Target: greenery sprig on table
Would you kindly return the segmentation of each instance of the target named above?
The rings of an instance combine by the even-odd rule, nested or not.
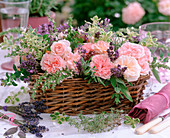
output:
[[[23,86],[19,89],[21,90],[16,93],[12,92],[14,91],[10,92],[10,96],[9,96],[5,99],[5,103],[10,104],[8,103],[15,104],[15,102],[20,102],[19,96],[23,96],[21,95],[29,93],[28,92],[28,88],[26,88]]]
[[[137,124],[141,123],[140,122],[140,119],[138,118],[131,118],[130,116],[126,116],[124,117],[125,119],[124,124],[129,125],[131,125],[133,129],[134,128],[135,128]]]
[[[81,113],[79,114],[75,117],[65,116],[65,114],[64,113],[60,115],[59,112],[54,112],[54,114],[49,115],[54,122],[56,120],[58,124],[62,124],[64,122],[69,122],[67,123],[71,126],[73,126],[79,130],[83,130],[92,133],[99,133],[109,131],[116,127],[120,125],[123,118],[123,111],[119,110],[116,110],[112,108],[111,109],[110,113],[103,112],[100,114],[94,113],[92,116],[84,115]]]

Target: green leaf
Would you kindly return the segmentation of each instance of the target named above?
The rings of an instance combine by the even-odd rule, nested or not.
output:
[[[65,116],[65,113],[63,111],[62,115]]]
[[[163,53],[161,49],[160,52],[160,57],[163,58]]]
[[[53,117],[52,118],[53,121],[57,119],[57,117],[55,116]]]
[[[14,63],[13,66],[14,71],[17,71],[16,65]]]
[[[63,118],[61,118],[61,121],[64,122],[66,120]]]
[[[19,98],[15,98],[15,99],[18,103],[20,101]]]
[[[110,80],[111,84],[113,87],[114,89],[116,86],[116,78],[113,76],[111,76]]]
[[[169,60],[169,58],[167,57],[163,59],[163,62],[168,62]]]
[[[68,121],[70,117],[66,117],[65,120],[66,121]]]
[[[154,68],[152,68],[153,75],[154,75],[157,80],[157,81],[161,83],[161,81],[158,73],[160,73]]]
[[[9,97],[9,96],[5,99],[5,103],[9,103],[10,102]]]
[[[17,84],[13,81],[11,81],[11,82],[13,86],[17,86]]]
[[[116,93],[120,93],[121,89],[119,87],[115,87],[114,89]]]
[[[60,113],[56,111],[55,113],[54,111],[54,115],[58,116]]]
[[[58,121],[58,124],[62,124],[62,121]]]
[[[54,114],[50,114],[50,117],[54,117],[55,115]]]
[[[126,86],[123,80],[119,78],[116,78],[116,81],[119,83],[124,85],[125,86]]]
[[[124,95],[129,101],[133,102],[133,100],[127,88],[127,87],[122,84],[119,84],[119,88],[121,88],[121,91]]]

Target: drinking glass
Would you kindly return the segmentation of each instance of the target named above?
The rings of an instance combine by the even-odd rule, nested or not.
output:
[[[161,44],[165,44],[165,46],[170,47],[170,22],[152,22],[154,23],[149,23],[141,25],[139,28],[140,37],[141,39],[145,38],[148,32],[150,32],[153,37],[156,38],[157,38],[158,42],[163,43]],[[168,83],[166,82],[170,81],[169,74],[168,76],[169,72],[166,70],[160,69],[159,71],[159,75],[161,79],[162,83]],[[153,90],[153,85],[156,81],[156,80],[153,76],[152,74],[150,81],[149,79],[147,87],[149,88],[148,93],[145,94],[148,96],[149,96]],[[155,50],[154,51],[153,55],[157,57],[161,56],[160,55],[160,50],[162,51],[164,56],[167,56],[167,52],[169,52],[163,49],[157,48],[156,47],[156,51],[154,47],[151,47],[151,50]],[[169,67],[170,65],[169,66],[170,63],[168,63]]]
[[[140,37],[142,38],[146,37],[147,33],[150,32],[153,37],[158,39],[158,42],[162,43],[166,45],[168,48],[170,45],[170,22],[152,22],[154,23],[149,23],[141,25],[139,28]],[[163,50],[163,49],[159,49],[157,48],[154,54],[155,56],[159,56],[160,54],[160,50],[162,50],[162,51],[165,57],[167,55],[167,51]]]
[[[8,29],[15,28],[19,28],[23,30],[23,31],[26,30],[27,25],[28,21],[29,13],[29,3],[32,1],[30,0],[0,0],[0,11],[1,21],[2,31],[7,31]],[[13,70],[13,65],[15,61],[13,58],[10,62],[8,62],[1,64],[1,68],[4,69],[9,70]],[[13,37],[15,38],[19,37],[20,34],[16,33],[12,33]]]

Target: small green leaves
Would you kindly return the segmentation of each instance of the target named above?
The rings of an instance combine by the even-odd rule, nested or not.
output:
[[[133,126],[131,127],[134,128],[136,127],[136,124],[139,124],[140,121],[139,118],[135,118],[137,119],[133,118],[129,117],[131,116],[127,116],[123,117],[125,118],[124,124],[129,125]]]
[[[103,112],[100,114],[94,113],[94,116],[91,117],[83,115],[82,112],[75,117],[68,117],[70,116],[65,117],[65,113],[59,114],[59,112],[53,112],[55,113],[50,115],[50,117],[53,119],[51,120],[56,120],[58,124],[61,124],[66,121],[71,126],[73,126],[79,130],[82,129],[91,133],[99,133],[109,131],[113,129],[114,127],[119,126],[122,119],[122,115],[120,114],[124,111],[120,110],[116,110],[113,108],[112,107],[110,113]]]
[[[71,117],[65,116],[65,115],[64,111],[60,116],[60,113],[56,111],[55,110],[54,114],[51,114],[50,116],[53,121],[55,121],[56,120],[58,124],[63,124],[61,123],[69,121],[69,118]]]
[[[22,95],[21,96],[24,94],[27,94],[28,92],[28,88],[26,88],[23,86],[21,86],[20,91],[16,92],[18,93],[12,92],[10,92],[10,96],[9,96],[5,99],[5,103],[10,104],[8,103],[15,104],[15,102],[19,102],[20,100],[18,96]]]
[[[69,125],[73,126],[79,130],[81,129],[85,131],[87,131],[91,133],[99,133],[109,131],[118,126],[119,126],[122,119],[121,113],[123,112],[121,111],[116,110],[112,108],[111,109],[110,113],[103,112],[99,114],[95,113],[94,114],[94,115],[89,117],[89,116],[84,115],[81,113],[77,115],[79,116],[72,118],[70,118],[68,122],[69,124]]]

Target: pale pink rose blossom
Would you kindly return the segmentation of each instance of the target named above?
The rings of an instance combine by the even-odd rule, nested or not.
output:
[[[66,53],[71,52],[71,47],[69,45],[69,41],[65,40],[66,41],[60,40],[62,41],[54,42],[53,43],[51,47],[51,53],[56,55],[63,56],[64,54],[64,53],[68,52]]]
[[[111,62],[109,58],[106,54],[101,54],[103,55],[96,55],[92,57],[92,60],[90,64],[90,65],[92,69],[95,65],[95,76],[102,77],[100,78],[106,79],[110,79],[110,78],[112,74],[111,75],[111,71],[110,69],[114,67],[113,63]]]
[[[128,24],[132,24],[132,25],[136,23],[140,20],[141,20],[144,15],[145,15],[145,11],[144,10],[141,6],[140,3],[136,2],[132,2],[134,3],[130,3],[127,7],[122,9],[122,19],[124,23]]]
[[[149,63],[143,58],[139,58],[141,59],[138,59],[138,64],[140,65],[141,69],[141,70],[140,74],[143,75],[147,75],[150,71]]]
[[[91,43],[86,43],[81,47],[86,50],[87,54],[88,53],[93,50],[92,47],[93,44]]]
[[[151,55],[151,51],[149,50],[150,49],[145,46],[143,46],[145,55],[143,56],[145,57],[141,57],[147,61],[147,62],[151,63],[153,61],[153,57]]]
[[[61,69],[65,68],[66,64],[65,62],[60,56],[52,54],[44,54],[42,58],[40,63],[41,67],[41,69],[47,71],[49,73],[54,73],[59,70],[63,70]]]
[[[138,44],[127,42],[123,44],[118,50],[120,55],[125,55],[129,56],[134,57],[137,59],[142,57],[146,54],[145,53],[143,46],[142,46]]]
[[[137,60],[133,57],[128,56],[124,55],[121,56],[117,59],[116,60],[114,63],[116,66],[119,65],[121,65],[121,67],[127,67],[127,71],[126,69],[125,72],[123,74],[124,78],[128,81],[130,82],[137,81],[140,76],[141,69],[140,65],[139,65]]]
[[[163,14],[164,15],[169,16],[170,14],[170,0],[160,0],[158,4],[158,8],[159,12]]]
[[[63,43],[66,47],[70,47],[70,42],[67,40],[64,39],[62,40],[57,41],[60,43]]]
[[[69,58],[66,60],[68,69],[72,70],[76,72],[78,72],[78,70],[76,66],[76,63],[74,63],[79,61],[81,57],[79,53],[77,52],[73,54],[70,54],[70,58]]]
[[[98,41],[98,42],[92,45],[92,49],[97,53],[100,54],[104,54],[108,51],[107,50],[109,47],[110,46],[109,43],[102,41]]]

